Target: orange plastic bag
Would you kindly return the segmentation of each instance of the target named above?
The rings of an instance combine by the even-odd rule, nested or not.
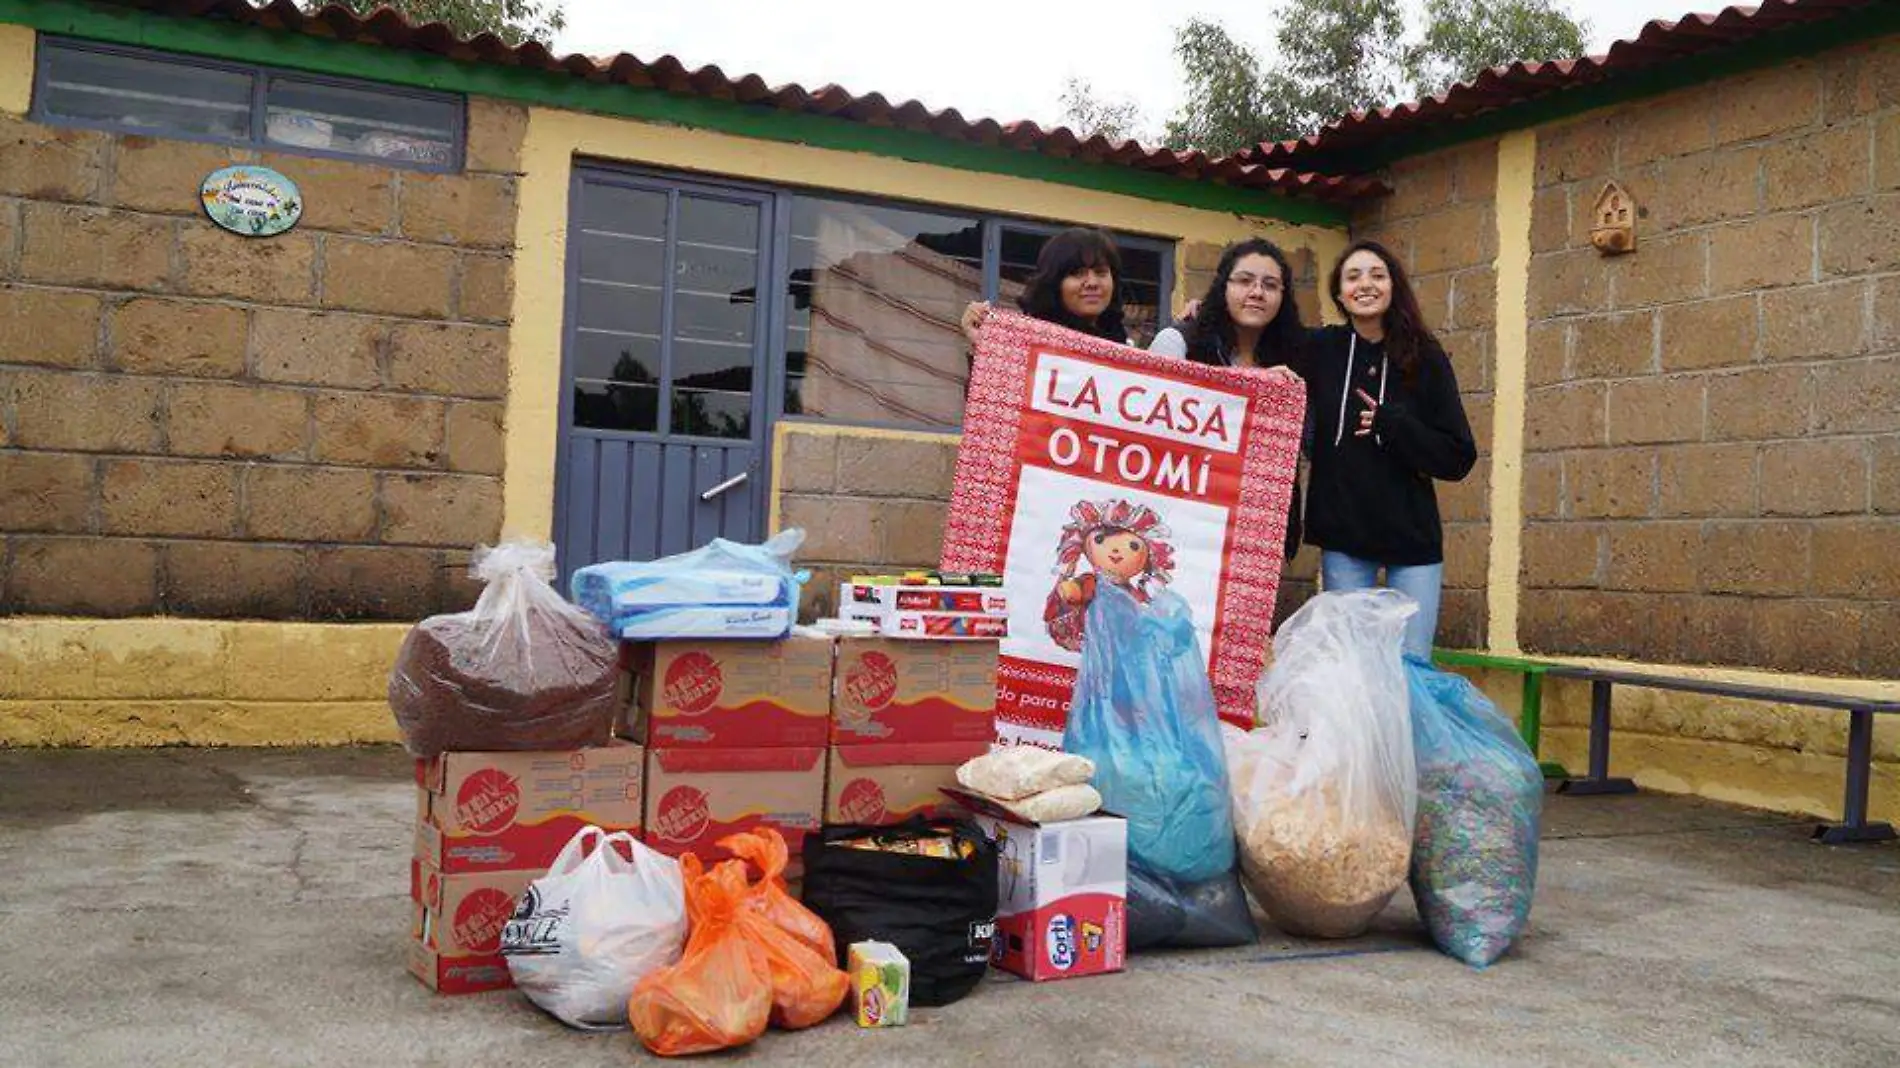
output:
[[[838,957],[832,932],[827,923],[790,895],[784,876],[789,860],[789,848],[777,828],[763,827],[757,831],[735,834],[719,840],[717,844],[737,857],[750,862],[764,874],[761,881],[753,887],[748,899],[749,904],[826,959],[837,961]]]
[[[746,938],[760,947],[769,965],[772,993],[771,1024],[787,1029],[800,1029],[818,1024],[836,1012],[849,991],[849,977],[835,965],[833,934],[825,923],[788,894],[782,875],[789,854],[784,840],[775,829],[766,828],[758,832],[730,836],[717,843],[742,858],[752,860],[766,874],[748,889],[738,922]]]
[[[749,890],[742,862],[726,862],[705,873],[697,857],[689,853],[680,859],[690,930],[681,963],[646,975],[636,986],[629,1000],[629,1022],[644,1044],[657,1055],[672,1056],[726,1049],[750,1043],[762,1034],[774,1009],[773,969],[761,944],[748,933],[746,919],[755,915],[747,904]]]

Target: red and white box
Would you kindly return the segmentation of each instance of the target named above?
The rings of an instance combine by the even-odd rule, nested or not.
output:
[[[416,903],[407,956],[409,970],[430,988],[444,994],[474,993],[513,986],[506,964],[498,952],[502,926],[513,916],[520,896],[546,869],[445,875],[418,861],[412,861],[411,895]]]
[[[837,746],[829,752],[825,816],[827,823],[894,824],[915,816],[932,817],[951,814],[960,808],[941,791],[944,787],[957,785],[956,770],[964,763],[990,751],[989,740]]]
[[[828,638],[796,636],[781,640],[694,640],[662,641],[636,647],[631,656],[631,669],[635,675],[633,717],[627,733],[654,748],[735,748],[823,746],[827,740],[834,643]]]
[[[994,715],[997,697],[997,645],[993,642],[913,642],[879,637],[843,638],[838,641],[829,738],[834,746],[913,743],[991,741],[995,736]]]
[[[1126,957],[1127,829],[1124,818],[1103,814],[1049,824],[1028,823],[962,790],[947,791],[975,811],[975,820],[999,845],[999,904],[992,960],[996,966],[1033,982],[1112,973],[1124,970]]]
[[[839,602],[841,617],[880,619],[885,614],[900,611],[940,612],[988,615],[1008,615],[1007,597],[1000,588],[992,587],[913,585],[881,585],[846,582],[842,584]]]
[[[647,779],[648,797],[644,841],[662,854],[678,856],[691,852],[708,864],[731,855],[714,844],[721,838],[763,826],[775,827],[785,838],[795,863],[787,879],[797,875],[804,837],[818,829],[824,811],[826,750],[821,747],[769,747],[744,749],[649,749]]]
[[[1115,581],[1141,599],[1169,590],[1188,604],[1222,717],[1251,725],[1256,682],[1266,662],[1305,405],[1303,387],[1282,377],[1161,357],[999,310],[986,320],[975,354],[942,557],[944,570],[1002,573],[1010,630],[1002,640],[997,713],[999,741],[1059,747],[1077,675],[1088,604],[1099,582]]]
[[[417,761],[418,814],[414,854],[427,865],[447,874],[546,868],[577,831],[590,824],[612,831],[640,831],[643,804],[644,749],[639,745],[618,741],[607,746],[550,752],[445,753],[435,758]]]
[[[881,623],[881,631],[885,636],[909,640],[963,641],[974,640],[996,641],[1008,636],[1009,619],[1005,616],[978,615],[938,612],[895,611],[886,616]]]

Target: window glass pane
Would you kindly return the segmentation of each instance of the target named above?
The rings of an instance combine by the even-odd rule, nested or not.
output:
[[[658,430],[658,408],[659,386],[652,385],[594,381],[576,379],[574,387],[574,422],[577,427],[607,430],[637,432],[654,432]]]
[[[662,191],[629,188],[589,182],[583,188],[576,220],[583,229],[612,234],[642,237],[657,241],[665,237],[668,196]]]
[[[41,105],[48,116],[110,123],[127,127],[233,140],[249,140],[252,105],[252,74],[200,67],[193,64],[93,51],[48,42],[43,51],[45,70]]]
[[[697,436],[742,439],[750,436],[750,420],[751,398],[748,393],[676,388],[673,393],[671,429],[673,433]]]
[[[755,251],[758,243],[760,210],[757,205],[696,197],[682,196],[679,203],[678,238],[682,246],[711,248],[746,253]]]
[[[454,163],[456,101],[353,88],[272,75],[266,90],[266,140],[276,144],[364,155],[373,158],[446,167]]]
[[[660,349],[658,337],[635,337],[582,330],[575,334],[571,356],[574,376],[578,378],[643,383],[657,383],[659,379]]]
[[[962,308],[982,295],[981,227],[978,220],[939,213],[801,197],[794,199],[786,339],[786,411],[859,423],[913,423],[945,427],[960,425],[968,368],[967,345],[959,325]]]
[[[665,280],[665,245],[662,237],[651,238],[608,231],[585,229],[579,232],[578,267],[581,280],[642,287],[657,292]]]

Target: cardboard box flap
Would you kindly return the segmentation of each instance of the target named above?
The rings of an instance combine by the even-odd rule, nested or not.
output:
[[[833,747],[840,762],[845,766],[853,768],[915,766],[959,765],[989,752],[991,747],[989,740],[959,741],[837,745]]]
[[[673,774],[723,772],[801,772],[815,768],[824,757],[825,749],[818,747],[788,747],[782,748],[708,749],[653,749],[648,753],[662,771]]]
[[[1059,824],[1045,824],[1030,820],[1007,809],[1001,803],[982,794],[967,790],[959,786],[945,786],[940,788],[941,792],[968,808],[971,812],[1027,826],[1055,826]],[[1118,814],[1103,808],[1078,819],[1123,818]]]

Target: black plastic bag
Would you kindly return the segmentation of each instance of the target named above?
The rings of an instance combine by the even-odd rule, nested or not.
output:
[[[892,943],[908,958],[911,968],[910,1003],[922,1006],[946,1005],[966,996],[984,976],[991,955],[998,901],[998,852],[994,842],[970,819],[914,819],[892,826],[827,824],[805,842],[802,902],[829,925],[835,936],[841,966],[851,944],[869,939]],[[950,838],[960,855],[948,858],[854,847],[847,843],[872,838],[897,842]]]

